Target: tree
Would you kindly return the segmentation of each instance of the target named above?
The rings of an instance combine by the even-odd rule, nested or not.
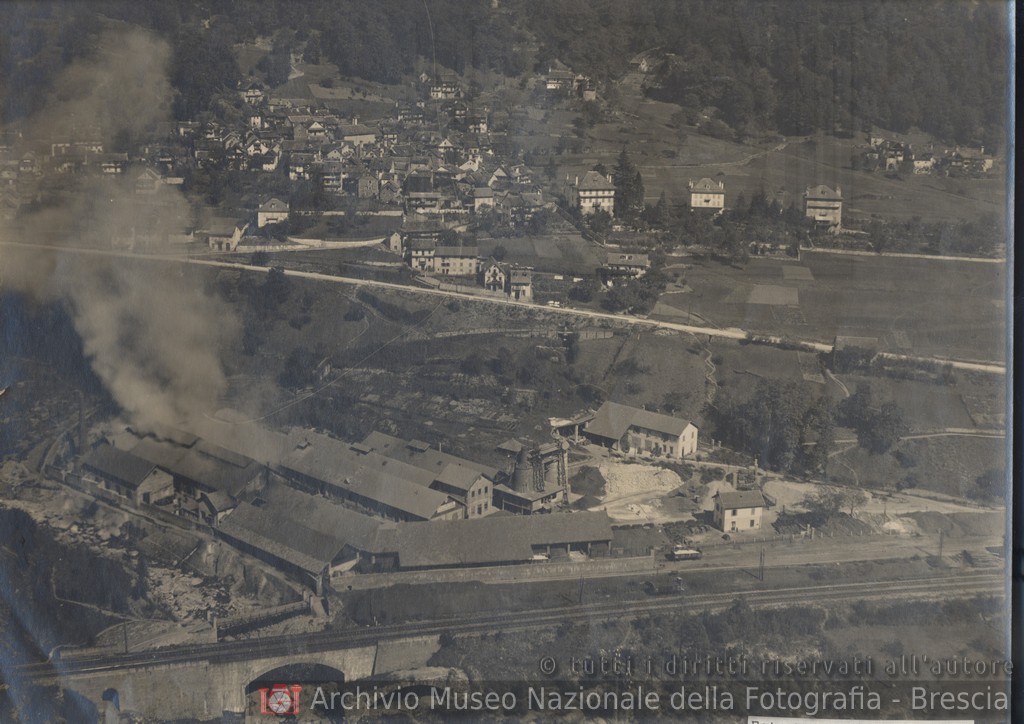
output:
[[[900,438],[907,433],[908,427],[904,421],[901,409],[895,402],[890,401],[883,404],[879,410],[870,415],[863,426],[857,431],[859,444],[874,454],[882,454],[886,452],[899,442]]]
[[[615,187],[614,213],[615,217],[630,220],[634,219],[643,211],[644,191],[642,177],[640,173],[632,162],[625,146],[621,152],[612,174],[612,181]]]
[[[827,464],[835,443],[835,419],[836,413],[835,406],[827,396],[821,396],[804,414],[800,440],[803,453],[803,468],[810,473],[827,472]]]
[[[583,303],[587,303],[593,300],[600,288],[599,282],[593,276],[582,280],[571,287],[568,292],[568,297],[573,300]]]
[[[841,489],[830,486],[818,486],[815,491],[806,495],[799,504],[806,509],[810,515],[823,522],[839,514],[846,505],[846,495]]]

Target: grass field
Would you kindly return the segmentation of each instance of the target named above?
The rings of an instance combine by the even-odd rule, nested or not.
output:
[[[693,340],[687,341],[674,334],[667,335],[647,332],[603,340],[580,341],[580,372],[604,389],[609,399],[620,403],[656,409],[662,406],[666,394],[677,392],[683,409],[675,414],[686,419],[698,419],[704,404],[705,384],[703,351]]]
[[[882,349],[892,352],[973,360],[1003,360],[1005,356],[1006,325],[1004,296],[1005,270],[1002,265],[925,259],[904,259],[805,252],[800,260],[752,259],[742,270],[715,262],[695,262],[686,272],[686,281],[693,293],[663,295],[660,302],[679,311],[673,315],[660,315],[671,321],[684,321],[690,311],[717,325],[829,343],[837,335],[878,337]],[[799,305],[786,304],[796,298]]]
[[[1005,440],[957,436],[907,440],[900,443],[895,450],[902,453],[903,463],[892,453],[873,455],[861,448],[854,448],[835,457],[829,468],[830,477],[839,482],[856,483],[866,487],[886,488],[908,478],[916,482],[917,487],[962,498],[971,489],[979,475],[993,469],[999,470],[1005,467],[1006,453]],[[856,470],[857,476],[855,480],[846,465]],[[914,465],[908,465],[906,461],[913,461]]]

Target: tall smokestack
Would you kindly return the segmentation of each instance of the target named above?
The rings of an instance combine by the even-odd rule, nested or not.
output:
[[[523,493],[529,490],[532,480],[532,467],[529,461],[527,449],[523,447],[518,454],[512,478],[512,489],[517,492]]]

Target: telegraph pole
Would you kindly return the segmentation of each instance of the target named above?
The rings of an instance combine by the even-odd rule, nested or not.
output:
[[[759,580],[763,582],[764,580],[764,568],[765,552],[763,546],[760,551],[759,574]]]

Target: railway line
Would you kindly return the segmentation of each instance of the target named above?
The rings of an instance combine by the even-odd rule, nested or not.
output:
[[[985,595],[1005,595],[1005,577],[1001,572],[980,571],[913,579],[822,584],[817,586],[705,594],[693,594],[686,591],[625,602],[618,600],[597,602],[553,609],[538,609],[505,613],[490,613],[441,619],[250,640],[183,646],[124,654],[66,655],[58,661],[37,663],[22,668],[22,675],[38,681],[52,680],[60,677],[134,668],[185,665],[201,661],[213,664],[247,659],[299,656],[337,649],[364,646],[410,637],[439,635],[457,628],[460,634],[523,630],[548,627],[565,622],[621,619],[626,611],[635,616],[675,612],[684,607],[692,612],[725,610],[741,594],[753,608],[822,604],[850,600],[946,599]]]

